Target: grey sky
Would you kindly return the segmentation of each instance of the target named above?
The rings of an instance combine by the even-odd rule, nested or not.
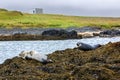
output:
[[[35,8],[43,8],[45,13],[49,13],[60,14],[77,15],[82,16],[118,16],[119,18],[120,14],[120,0],[1,0],[0,3],[0,8],[4,8],[12,10],[28,11],[29,11]]]

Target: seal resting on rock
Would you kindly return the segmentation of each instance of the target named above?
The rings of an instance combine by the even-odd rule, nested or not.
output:
[[[19,57],[22,57],[24,59],[33,59],[41,62],[42,63],[46,64],[47,63],[51,63],[53,61],[51,59],[47,59],[47,55],[38,53],[39,52],[33,51],[22,51],[19,55]]]
[[[80,50],[89,51],[89,50],[93,50],[99,47],[101,47],[101,45],[99,44],[91,46],[91,45],[85,43],[79,42],[78,41],[77,45]]]

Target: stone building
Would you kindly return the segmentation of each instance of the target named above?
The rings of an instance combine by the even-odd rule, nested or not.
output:
[[[33,14],[43,14],[43,9],[41,8],[36,8],[33,10]]]

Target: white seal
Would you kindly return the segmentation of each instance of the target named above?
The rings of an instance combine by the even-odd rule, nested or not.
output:
[[[46,54],[42,54],[35,51],[22,51],[19,55],[19,57],[22,57],[24,59],[34,59],[43,63],[53,62],[51,61],[53,60],[47,59],[47,55]]]

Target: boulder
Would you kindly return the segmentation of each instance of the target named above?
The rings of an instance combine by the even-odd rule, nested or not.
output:
[[[77,32],[75,31],[71,31],[69,32],[65,30],[61,29],[60,30],[54,29],[49,29],[51,30],[47,30],[42,33],[42,36],[52,36],[56,37],[69,38],[77,38]]]
[[[116,36],[120,36],[120,30],[117,30],[113,29],[111,30],[107,30],[100,32],[100,34],[99,35],[103,37],[110,36],[111,37]]]

